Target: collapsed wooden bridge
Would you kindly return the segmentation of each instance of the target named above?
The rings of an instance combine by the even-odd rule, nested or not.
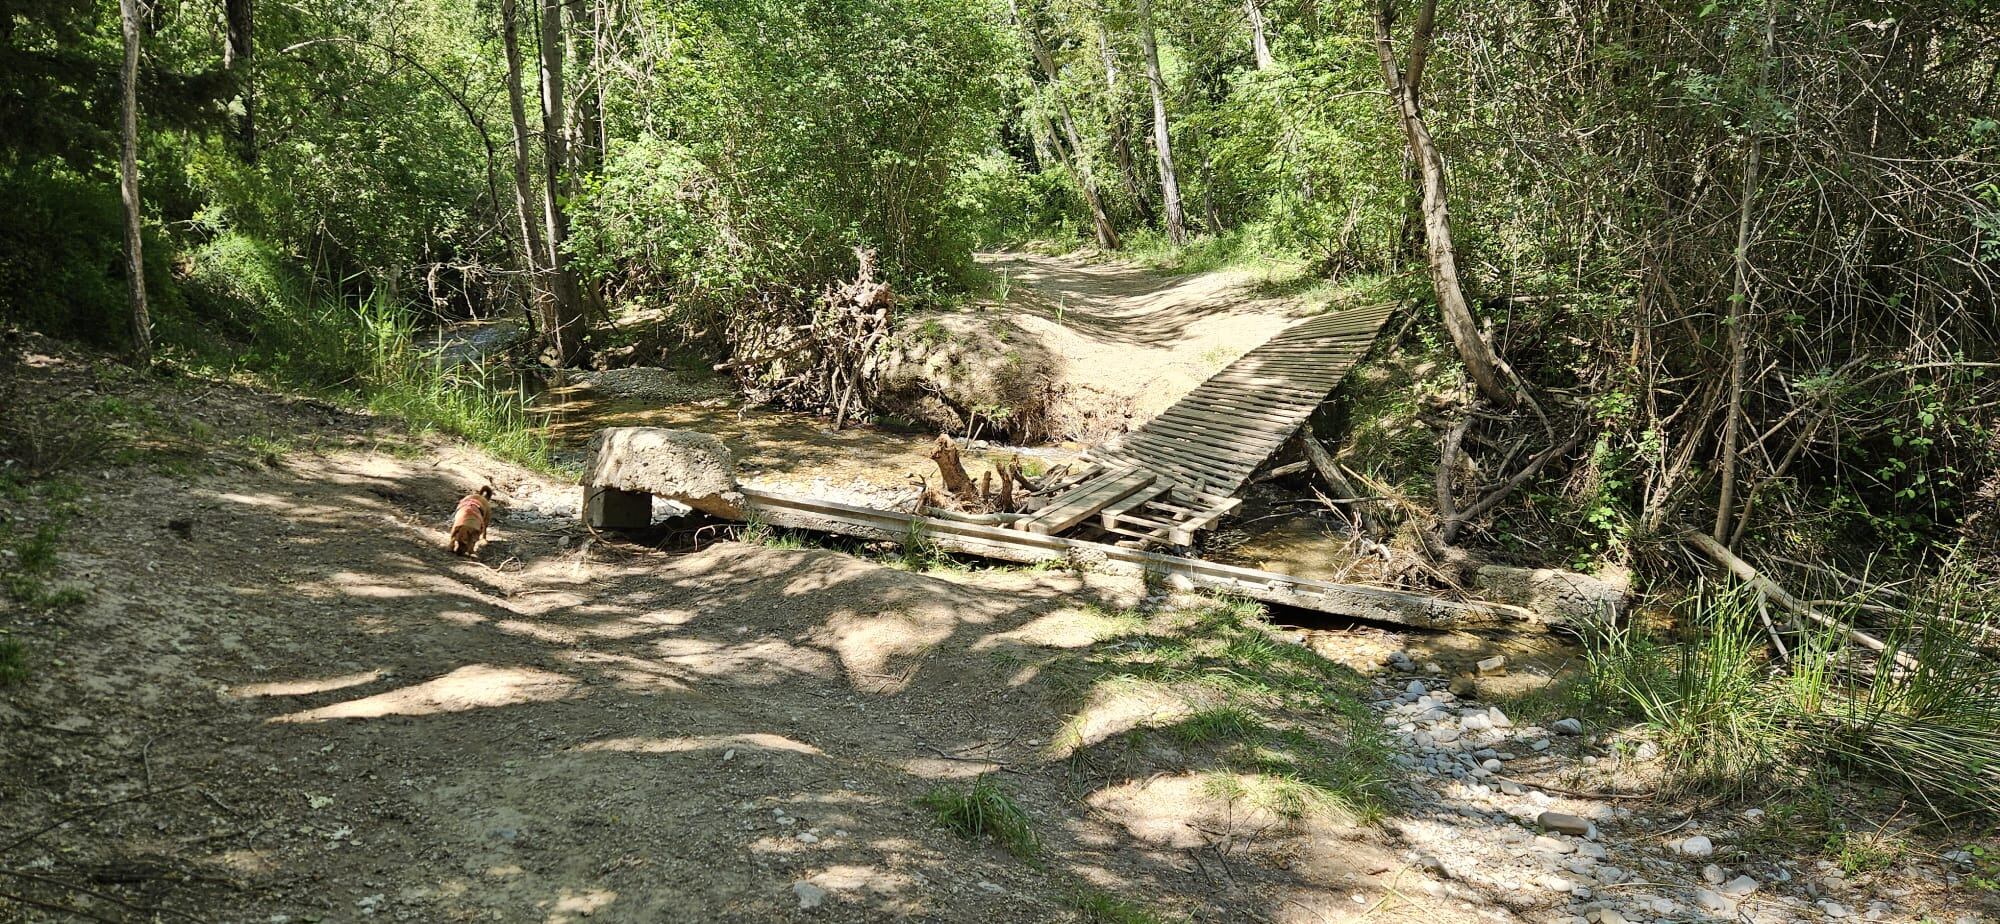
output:
[[[1059,492],[1018,528],[1034,533],[1061,534],[1082,527],[1152,545],[1184,547],[1240,504],[1239,493],[1252,475],[1292,437],[1367,351],[1395,306],[1386,303],[1322,315],[1299,322],[1216,373],[1170,408],[1128,435],[1118,444],[1092,452],[1090,468],[1059,486]]]
[[[1166,411],[1114,444],[1091,453],[1084,469],[1040,487],[1032,513],[972,515],[927,507],[913,512],[874,509],[735,486],[727,449],[707,435],[633,428],[600,433],[586,487],[585,518],[595,527],[647,524],[652,495],[667,496],[716,516],[887,541],[923,540],[949,551],[1017,562],[1060,560],[1087,567],[1139,572],[1183,587],[1211,589],[1334,614],[1444,628],[1532,616],[1526,610],[1502,604],[1452,602],[1421,594],[1315,580],[1210,562],[1161,550],[1181,551],[1240,503],[1237,495],[1256,471],[1286,443],[1368,349],[1394,306],[1378,305],[1314,317],[1294,325],[1218,372]]]

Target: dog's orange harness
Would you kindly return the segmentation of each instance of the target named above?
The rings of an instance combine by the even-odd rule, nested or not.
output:
[[[458,504],[457,514],[463,515],[469,510],[478,516],[479,520],[483,525],[486,519],[486,515],[482,498],[478,495],[466,495]]]

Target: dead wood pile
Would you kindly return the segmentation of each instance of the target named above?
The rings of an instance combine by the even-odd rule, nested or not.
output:
[[[891,327],[895,296],[888,283],[878,280],[876,254],[872,249],[856,248],[857,272],[851,281],[829,284],[818,299],[804,306],[777,295],[768,295],[760,307],[739,313],[731,320],[728,333],[734,358],[714,368],[731,373],[754,400],[833,416],[837,429],[864,412],[873,396],[873,379]]]
[[[929,456],[938,466],[941,484],[934,486],[921,476],[913,476],[921,491],[920,507],[938,510],[977,514],[1007,514],[1024,512],[1033,506],[1032,494],[1041,489],[1043,483],[1030,478],[1022,470],[1020,458],[1017,454],[1002,465],[990,468],[976,483],[965,469],[956,441],[947,435],[939,435]]]

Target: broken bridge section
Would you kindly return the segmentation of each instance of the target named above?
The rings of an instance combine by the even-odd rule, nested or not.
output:
[[[1091,521],[1108,533],[1169,546],[1185,546],[1241,502],[1236,496],[1254,473],[1292,437],[1365,354],[1396,305],[1385,303],[1330,313],[1299,322],[1216,373],[1174,405],[1112,446],[1090,453],[1097,466],[1055,497],[1020,528],[1037,533],[1060,533]]]

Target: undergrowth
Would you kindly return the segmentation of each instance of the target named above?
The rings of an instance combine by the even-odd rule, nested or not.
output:
[[[1744,794],[1809,787],[1817,774],[1869,777],[1908,792],[1940,818],[1968,809],[2000,816],[2000,666],[1978,647],[2000,619],[1977,604],[1966,570],[1949,564],[1924,592],[1896,606],[1873,604],[1888,651],[1881,654],[1856,650],[1838,628],[1793,628],[1784,656],[1773,654],[1756,596],[1748,590],[1701,591],[1687,605],[1688,620],[1674,639],[1637,627],[1599,633],[1587,646],[1592,696],[1603,706],[1636,720],[1661,740],[1668,789]],[[1780,805],[1797,822],[1813,820],[1849,854],[1866,842],[1847,840],[1828,815],[1787,801]],[[1862,614],[1858,610],[1837,614],[1847,620]]]

